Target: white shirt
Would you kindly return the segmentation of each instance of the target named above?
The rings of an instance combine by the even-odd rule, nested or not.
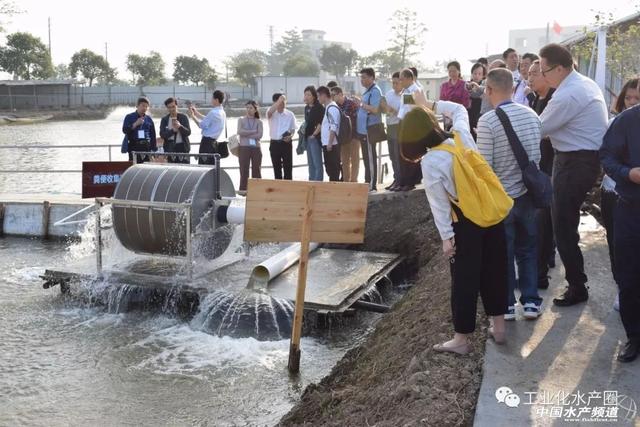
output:
[[[395,90],[391,89],[385,95],[386,101],[388,105],[396,111],[399,112],[402,105],[402,90],[400,93],[396,93]],[[398,117],[398,113],[392,114],[386,113],[386,121],[387,125],[394,125],[398,124],[400,120]]]
[[[339,128],[340,122],[340,110],[337,104],[333,101],[325,106],[325,112],[321,126],[321,141],[323,146],[328,146],[330,141],[330,132],[333,131],[336,135],[331,145],[333,146],[338,144],[337,136]]]
[[[200,123],[199,126],[201,128],[203,137],[207,137],[218,140],[224,129],[226,121],[226,114],[222,106],[218,106],[211,109],[209,112]]]
[[[447,240],[454,236],[453,230],[450,198],[457,199],[457,194],[453,177],[453,154],[444,151],[429,150],[422,160],[421,165],[423,176],[423,182],[428,201],[433,215],[434,221],[442,240]],[[437,113],[450,117],[453,123],[452,130],[459,134],[461,140],[466,147],[478,150],[470,131],[468,113],[464,106],[450,101],[438,101],[436,105]],[[443,143],[455,145],[453,139],[449,139]]]
[[[413,108],[414,104],[405,104],[404,95],[412,95],[417,92],[422,90],[414,82],[412,85],[405,89],[401,92],[401,98],[402,104],[398,114],[398,117],[401,121],[407,113]]]
[[[573,70],[560,84],[540,117],[542,124],[542,136],[549,136],[552,144],[555,149],[562,152],[568,152],[582,150],[599,150],[607,127],[607,110],[605,101],[600,89],[594,81]]]
[[[296,126],[294,114],[288,109],[284,109],[282,113],[278,112],[277,110],[273,113],[269,119],[269,134],[271,140],[282,140],[284,132],[289,132],[292,136],[295,132]]]
[[[513,99],[514,102],[525,106],[529,106],[529,102],[525,94],[527,87],[528,89],[528,84],[526,80],[521,79],[517,83],[514,90]]]

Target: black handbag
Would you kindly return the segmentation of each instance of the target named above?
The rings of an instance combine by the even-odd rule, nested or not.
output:
[[[550,177],[539,169],[535,162],[529,160],[528,156],[512,126],[507,114],[500,108],[496,108],[495,111],[502,124],[514,154],[522,171],[523,179],[525,186],[532,197],[535,208],[550,208],[552,199],[552,189]]]

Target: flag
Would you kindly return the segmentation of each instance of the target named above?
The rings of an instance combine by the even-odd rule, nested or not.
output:
[[[553,26],[553,31],[557,34],[559,35],[562,31],[563,29],[555,20]]]

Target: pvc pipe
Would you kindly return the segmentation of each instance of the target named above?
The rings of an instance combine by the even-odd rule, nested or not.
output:
[[[282,251],[254,267],[251,274],[247,287],[247,289],[267,289],[268,283],[297,262],[299,262],[301,243],[295,243]],[[320,244],[311,242],[309,250],[311,252],[318,248]]]
[[[244,224],[245,216],[245,205],[229,205],[227,211],[226,215],[227,223],[232,224]]]

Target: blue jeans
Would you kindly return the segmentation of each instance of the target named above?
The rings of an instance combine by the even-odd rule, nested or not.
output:
[[[520,304],[530,303],[541,304],[543,299],[538,296],[537,282],[538,278],[537,255],[537,232],[536,209],[530,196],[526,194],[515,199],[513,208],[504,222],[507,248],[509,306],[515,305],[515,296],[514,292],[517,286],[521,293]],[[516,279],[514,259],[518,266],[518,281]]]
[[[308,137],[307,142],[307,156],[309,171],[309,181],[323,181],[323,167],[322,148],[320,140],[314,137]]]

